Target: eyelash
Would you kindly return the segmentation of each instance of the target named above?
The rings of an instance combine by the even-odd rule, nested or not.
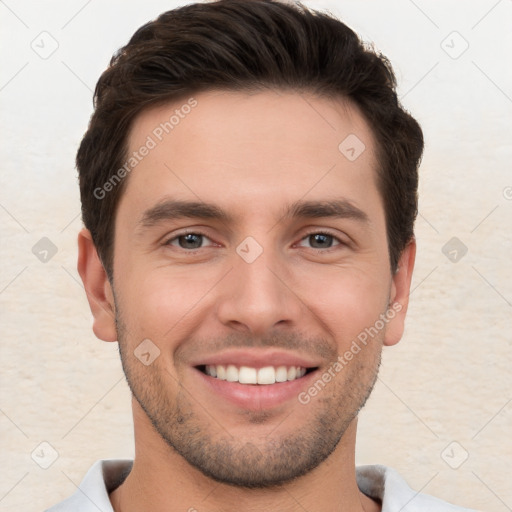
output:
[[[319,248],[309,248],[316,251],[329,252],[340,246],[344,246],[348,245],[337,236],[327,230],[313,230],[303,235],[299,242],[301,242],[309,237],[313,235],[326,235],[332,237],[334,241],[339,242],[335,245],[325,249]],[[172,246],[171,242],[176,241],[181,237],[188,235],[197,235],[207,239],[211,241],[208,235],[207,235],[201,231],[189,231],[180,233],[174,236],[163,243],[164,246]],[[185,252],[191,252],[200,250],[206,247],[202,247],[194,249],[188,249],[177,247],[179,249]]]
[[[196,235],[201,236],[210,240],[210,237],[204,233],[200,231],[190,230],[192,231],[188,231],[174,235],[174,236],[163,243],[164,246],[171,246],[171,242],[176,241],[180,238],[189,235]],[[197,249],[192,249],[190,250],[179,247],[176,248],[184,251],[189,252],[196,251],[200,249],[203,249],[205,247],[201,247]]]
[[[326,235],[332,237],[334,241],[339,242],[332,246],[325,249],[315,248],[310,248],[317,251],[330,252],[337,249],[335,248],[341,246],[346,246],[347,244],[337,236],[328,230],[312,230],[304,235],[299,241],[302,241],[309,237],[313,235]]]

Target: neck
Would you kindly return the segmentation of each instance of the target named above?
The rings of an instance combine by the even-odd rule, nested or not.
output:
[[[132,470],[122,485],[110,494],[110,499],[115,512],[131,512],[147,510],[162,512],[172,509],[193,512],[237,512],[241,510],[248,512],[259,512],[267,510],[279,510],[283,512],[373,512],[380,511],[380,506],[360,492],[357,486],[355,471],[355,439],[357,419],[352,422],[334,452],[318,467],[302,477],[278,487],[258,489],[247,489],[216,482],[201,473],[167,445],[154,429],[138,405],[134,403],[134,417],[136,453]]]

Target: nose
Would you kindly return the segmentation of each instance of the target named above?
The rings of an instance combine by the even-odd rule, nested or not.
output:
[[[300,317],[304,317],[305,306],[297,294],[292,288],[290,274],[276,259],[265,251],[259,258],[249,264],[237,255],[234,259],[234,265],[222,284],[223,288],[218,297],[217,308],[218,319],[223,325],[241,332],[249,333],[255,336],[262,336],[275,328],[297,328]]]

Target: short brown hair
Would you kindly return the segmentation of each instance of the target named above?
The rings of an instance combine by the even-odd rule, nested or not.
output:
[[[401,106],[396,95],[396,79],[388,60],[363,43],[349,27],[328,14],[317,12],[300,5],[293,5],[271,0],[220,0],[212,3],[193,4],[166,12],[137,30],[129,42],[114,55],[107,70],[102,74],[96,86],[94,101],[95,109],[77,154],[83,221],[89,230],[109,278],[113,278],[113,243],[116,208],[126,183],[126,179],[99,196],[98,191],[111,180],[126,160],[128,135],[135,117],[150,106],[179,99],[206,90],[292,89],[334,98],[345,98],[357,105],[371,127],[377,143],[378,161],[378,186],[384,202],[391,270],[395,270],[401,252],[414,235],[413,228],[417,210],[418,169],[423,149],[423,135],[419,125]]]

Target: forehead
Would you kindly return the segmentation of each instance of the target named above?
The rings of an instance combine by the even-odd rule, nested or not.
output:
[[[243,213],[260,204],[260,217],[275,205],[276,211],[284,201],[289,204],[301,198],[324,199],[348,196],[359,207],[373,198],[379,202],[376,186],[376,162],[374,138],[370,128],[356,107],[344,100],[321,98],[306,94],[270,91],[256,93],[210,91],[144,111],[134,122],[128,141],[128,156],[133,164],[121,202],[131,209],[143,210],[158,202],[165,196],[216,203]]]

